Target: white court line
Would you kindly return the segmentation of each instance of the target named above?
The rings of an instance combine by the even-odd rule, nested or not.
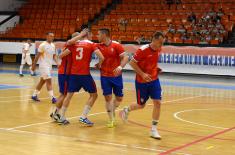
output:
[[[130,148],[131,149],[135,149],[151,151],[156,152],[165,152],[166,150],[159,149],[149,148],[138,146],[123,144],[110,142],[100,141],[95,141],[84,139],[79,138],[75,137],[71,137],[58,135],[48,134],[35,132],[25,131],[13,129],[14,130],[9,130],[12,132],[28,134],[44,136],[51,137],[64,138],[85,143],[96,144],[105,144],[111,146],[117,147],[121,147],[126,149]],[[180,153],[174,153],[172,154],[185,155],[189,155],[191,154],[182,153],[178,152]],[[1,127],[0,129],[1,131]],[[6,131],[5,129],[4,131]]]
[[[180,118],[182,117],[177,116],[182,113],[196,111],[201,111],[216,110],[222,110],[220,109],[189,109],[187,110],[179,111],[175,113],[174,112],[174,117],[179,120],[183,122],[184,122],[196,125],[208,127],[213,128],[220,129],[224,129],[222,130],[229,129],[227,128],[216,126],[204,124],[191,121],[190,121]],[[228,109],[231,110],[235,110],[235,109]]]
[[[46,122],[32,123],[33,124],[24,125],[11,128],[6,129],[8,130],[11,130],[16,129],[28,127],[32,126],[46,124],[54,122],[52,121],[48,121]],[[196,98],[203,96],[201,95],[199,96],[189,97],[177,99],[176,100],[172,100],[163,102],[161,103],[168,103],[173,102],[186,100]],[[103,114],[108,112],[99,112],[97,113],[90,114],[87,116],[93,116]],[[76,116],[67,118],[69,120],[74,119],[79,117],[81,116]],[[119,111],[123,109],[121,109],[116,110]],[[151,104],[147,105],[150,106],[150,105]]]

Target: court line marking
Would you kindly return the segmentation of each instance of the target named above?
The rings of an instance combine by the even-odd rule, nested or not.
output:
[[[18,130],[14,129],[15,130],[11,130],[9,131],[11,132],[21,133],[28,134],[44,136],[62,138],[70,139],[76,141],[82,142],[82,143],[99,144],[104,144],[116,147],[122,147],[128,149],[128,148],[133,149],[145,150],[149,151],[158,152],[163,152],[167,150],[160,149],[148,148],[139,146],[124,144],[110,142],[102,141],[97,141],[99,140],[94,141],[85,139],[81,139],[81,138],[65,136],[50,134],[42,133],[27,131]],[[179,152],[178,153],[174,153],[174,154],[183,155],[190,155],[192,154],[188,154]],[[8,131],[10,130],[3,130],[4,131]],[[1,131],[2,129],[0,127],[0,129]]]
[[[202,126],[213,128],[220,129],[228,129],[228,128],[216,126],[204,124],[190,121],[184,119],[178,116],[179,114],[187,112],[196,111],[202,111],[206,110],[204,111],[211,110],[218,110],[217,108],[213,108],[215,109],[191,109],[179,111],[175,113],[174,114],[174,119],[175,117],[178,121],[179,120],[183,122],[186,122],[192,124]],[[230,110],[235,110],[235,109],[227,109]],[[222,109],[219,109],[219,111],[220,110]]]
[[[52,121],[48,121],[44,122],[34,123],[31,124],[19,126],[11,128],[8,128],[8,130],[10,130],[22,128],[28,127],[32,126],[46,124],[54,122]],[[191,99],[201,97],[204,95],[198,95],[200,96],[195,96],[183,98],[173,100],[162,102],[164,105],[164,103],[168,103],[180,101]],[[96,112],[98,113],[89,114],[88,116],[101,115],[99,114],[108,113],[106,112]],[[69,120],[74,119],[80,117],[80,116],[81,115],[67,118]],[[148,106],[150,106],[153,104],[148,104]],[[123,109],[121,109],[116,110],[119,111]]]
[[[168,130],[159,128],[158,130],[160,131],[167,132],[171,133],[184,135],[198,137],[204,137],[201,135],[197,135],[189,133],[179,132]],[[151,126],[150,126],[143,124],[130,120],[127,121],[131,124],[132,124],[142,127],[151,129]],[[215,139],[220,140],[231,141],[235,141],[235,139],[221,138],[212,138]]]
[[[221,135],[230,131],[234,130],[235,128],[235,126],[227,129],[225,129],[223,130],[215,133],[213,134],[208,135],[201,138],[185,144],[181,145],[177,147],[175,147],[159,154],[160,155],[167,155],[176,151],[183,150],[181,149],[187,148],[193,145],[201,142],[206,141],[210,139],[219,135]]]
[[[31,100],[33,99],[29,98],[28,99],[14,100],[10,100],[0,101],[0,104],[2,102],[6,103],[7,102],[22,101],[30,101],[35,102]],[[51,98],[49,97],[46,97],[42,98],[38,98],[41,100],[45,100]],[[86,91],[81,91],[79,92],[74,94],[74,95],[83,93]],[[23,97],[31,96],[33,95],[28,95],[26,96],[22,96]],[[40,102],[36,102],[34,103],[39,103],[40,105]],[[19,95],[18,97],[22,97],[20,96]],[[16,97],[18,96],[16,96],[14,96]]]

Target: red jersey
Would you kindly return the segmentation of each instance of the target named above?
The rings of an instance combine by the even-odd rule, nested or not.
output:
[[[104,58],[104,62],[102,63],[101,70],[101,76],[111,77],[115,77],[114,73],[113,72],[116,68],[121,65],[120,64],[121,60],[120,59],[120,55],[121,55],[125,52],[124,49],[121,44],[115,41],[111,41],[109,45],[108,46],[102,43],[101,43],[97,45],[102,54],[103,54]]]
[[[61,59],[61,63],[58,68],[58,74],[64,74],[69,75],[70,73],[71,68],[72,56],[71,54],[70,54],[66,56]],[[64,48],[64,49],[68,48],[66,44]]]
[[[139,49],[137,51],[133,57],[133,58],[137,63],[137,64],[142,71],[147,74],[151,75],[151,79],[154,80],[158,79],[158,62],[159,56],[161,49],[159,50],[153,50],[150,46],[149,44],[143,46]],[[143,80],[141,76],[137,74],[136,77],[137,82],[144,83],[147,81]]]
[[[72,63],[71,70],[71,74],[80,75],[90,75],[90,64],[92,56],[92,53],[97,49],[96,45],[92,42],[88,40],[82,40],[73,45],[68,48],[71,52],[72,56]]]

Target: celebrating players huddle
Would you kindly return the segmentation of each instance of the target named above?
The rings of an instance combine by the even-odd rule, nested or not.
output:
[[[32,66],[34,72],[37,61],[40,60],[39,65],[39,69],[41,77],[40,81],[37,86],[32,97],[33,101],[40,101],[38,95],[44,83],[46,83],[48,91],[53,103],[56,103],[50,116],[52,118],[59,124],[65,125],[70,123],[65,117],[66,111],[75,92],[79,92],[82,87],[90,95],[84,107],[84,109],[80,117],[79,122],[87,126],[93,126],[94,124],[87,117],[98,96],[95,82],[90,73],[90,64],[93,52],[99,57],[99,61],[95,66],[95,68],[100,70],[101,75],[100,79],[105,101],[105,105],[109,119],[106,127],[112,128],[116,126],[115,111],[119,106],[123,99],[123,85],[122,70],[128,62],[129,58],[121,44],[110,39],[110,30],[105,28],[103,29],[99,29],[98,36],[99,43],[94,43],[91,41],[92,35],[88,29],[84,29],[81,33],[74,33],[71,39],[67,41],[63,50],[59,57],[61,61],[60,65],[55,57],[55,47],[53,43],[54,33],[47,33],[47,41],[43,42],[39,47],[39,52]],[[136,80],[135,84],[136,88],[137,103],[125,107],[119,114],[124,121],[127,121],[128,115],[131,111],[144,108],[147,101],[151,96],[153,103],[151,138],[161,139],[157,129],[158,119],[159,121],[162,90],[158,77],[159,69],[157,64],[162,45],[164,41],[164,35],[160,32],[155,32],[153,35],[152,42],[139,48],[129,63],[136,73]],[[51,82],[51,76],[52,62],[53,58],[58,65],[58,76],[60,96],[56,99],[53,94]]]

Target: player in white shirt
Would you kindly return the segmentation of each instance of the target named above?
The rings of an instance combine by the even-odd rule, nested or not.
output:
[[[32,68],[32,60],[30,54],[30,48],[32,45],[31,46],[31,41],[29,38],[26,43],[24,43],[22,51],[22,56],[20,68],[19,73],[19,74],[22,78],[24,76],[22,71],[25,64],[28,64],[30,67],[30,71],[32,76],[34,76],[34,71],[33,73],[31,66]]]
[[[46,82],[48,93],[52,101],[52,103],[56,103],[56,99],[54,96],[52,85],[52,68],[53,60],[58,64],[58,62],[56,54],[56,50],[55,46],[53,42],[54,38],[54,34],[52,33],[47,33],[47,40],[43,42],[39,45],[38,52],[35,58],[32,66],[32,70],[34,71],[36,67],[37,62],[39,59],[39,64],[40,80],[36,87],[36,88],[32,96],[32,99],[39,102],[38,95],[39,94],[42,87]]]

